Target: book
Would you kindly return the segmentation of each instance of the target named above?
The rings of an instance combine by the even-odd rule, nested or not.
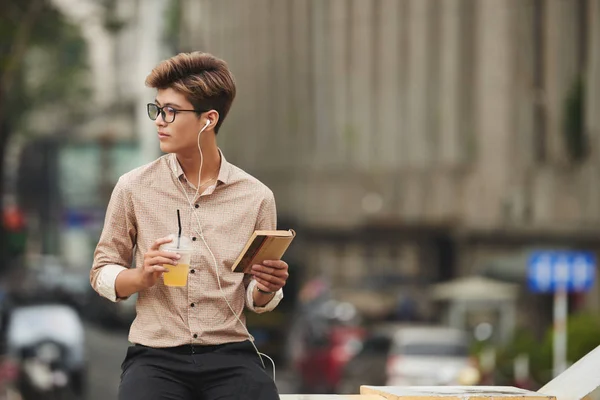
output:
[[[291,243],[295,236],[295,230],[259,230],[254,232],[247,242],[244,248],[232,266],[232,272],[238,272],[249,273],[253,265],[260,264],[266,260],[280,260]]]

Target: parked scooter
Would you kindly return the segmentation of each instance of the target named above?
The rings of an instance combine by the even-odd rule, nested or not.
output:
[[[50,400],[79,400],[84,399],[86,366],[84,354],[84,330],[79,316],[73,308],[63,305],[32,305],[15,308],[11,313],[7,332],[7,355],[14,364],[18,372],[13,385],[25,400],[45,399]]]

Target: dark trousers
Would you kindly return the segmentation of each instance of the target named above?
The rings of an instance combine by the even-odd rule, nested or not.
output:
[[[126,357],[122,365],[121,383],[119,389],[119,400],[275,400],[279,400],[277,388],[272,378],[265,370],[250,341],[243,342],[212,346],[184,346],[166,349],[158,349],[135,345],[128,348]]]

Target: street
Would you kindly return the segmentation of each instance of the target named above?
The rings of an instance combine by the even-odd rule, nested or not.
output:
[[[108,400],[117,399],[118,388],[121,372],[120,367],[129,344],[127,340],[127,333],[123,330],[105,330],[93,325],[86,324],[86,338],[88,363],[88,400]]]
[[[88,377],[88,400],[108,400],[117,399],[118,388],[121,370],[120,368],[128,346],[127,333],[123,330],[103,329],[97,326],[86,323],[85,329],[86,333],[87,352],[89,364]],[[283,368],[279,368],[276,373],[277,383],[280,393],[290,393],[292,387],[290,382],[289,375]]]

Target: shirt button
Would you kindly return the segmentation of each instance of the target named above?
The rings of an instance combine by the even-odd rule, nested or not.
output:
[[[192,237],[192,240],[195,241],[198,239],[196,237]]]
[[[195,208],[199,208],[199,204],[195,204]]]
[[[195,334],[194,333],[193,338],[197,338],[198,336],[199,335]]]
[[[195,307],[195,304],[193,303],[190,304],[191,307]]]
[[[194,272],[195,274],[195,270],[193,269],[189,272],[193,274]]]

